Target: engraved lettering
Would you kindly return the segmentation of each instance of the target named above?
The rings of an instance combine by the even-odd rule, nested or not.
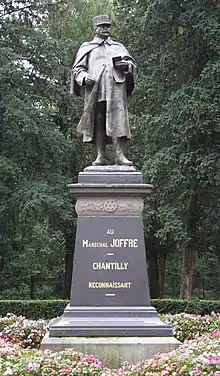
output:
[[[109,282],[105,281],[107,282],[90,282],[88,283],[88,287],[94,289],[130,289],[132,285],[132,282],[127,282],[111,281]]]
[[[86,247],[88,247],[89,242],[87,241],[89,240],[83,240],[83,245],[81,246]]]
[[[127,270],[128,268],[129,263],[127,262],[119,261],[115,261],[113,262],[93,262],[92,267],[93,270],[119,270],[117,271]]]
[[[107,234],[114,235],[114,229],[107,229]]]
[[[87,239],[86,240],[82,240],[82,247],[89,248],[106,248],[110,247],[123,248],[138,248],[138,239],[136,238],[115,238],[117,239],[112,239],[112,241],[111,243],[98,241],[91,241]],[[109,229],[106,231],[114,231],[114,229]]]
[[[82,247],[91,248],[108,248],[109,246],[110,245],[106,242],[96,242],[98,241],[94,242],[90,241],[87,239],[88,240],[83,240],[82,243]]]
[[[129,239],[119,238],[121,239],[113,239],[111,245],[110,243],[110,247],[123,248],[137,248],[138,246],[138,240],[137,238]]]
[[[136,239],[133,239],[133,246],[134,248],[138,248],[138,239],[134,238]]]

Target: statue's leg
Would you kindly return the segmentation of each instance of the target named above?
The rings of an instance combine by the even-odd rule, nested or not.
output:
[[[106,113],[106,102],[99,102],[96,107],[95,120],[95,132],[94,137],[97,154],[97,158],[96,159],[92,164],[93,165],[107,165],[109,164],[105,156],[106,133],[105,131]]]
[[[123,151],[125,143],[125,140],[121,137],[113,137],[112,140],[115,151],[115,164],[118,165],[133,165],[132,161],[128,160],[125,156]]]

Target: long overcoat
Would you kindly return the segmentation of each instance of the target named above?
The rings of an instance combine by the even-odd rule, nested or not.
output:
[[[79,49],[73,66],[72,75],[72,90],[77,95],[84,96],[84,110],[76,131],[83,134],[83,142],[93,142],[94,136],[95,116],[96,106],[97,102],[106,101],[106,133],[107,139],[114,137],[118,137],[131,138],[128,116],[127,101],[127,96],[132,93],[134,86],[134,80],[136,64],[134,60],[129,54],[126,48],[120,43],[113,41],[109,38],[105,41],[96,37],[93,41],[84,43]],[[114,67],[113,58],[120,58],[128,62],[128,69],[125,73]],[[84,80],[89,73],[96,81],[94,87],[85,87]]]

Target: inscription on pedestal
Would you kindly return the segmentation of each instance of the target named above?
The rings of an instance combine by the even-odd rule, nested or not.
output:
[[[78,216],[70,303],[60,318],[52,322],[49,333],[49,337],[126,337],[154,336],[159,337],[172,336],[172,329],[160,320],[155,310],[150,304],[143,225],[142,220],[143,198],[150,195],[152,187],[132,180],[127,176],[127,184],[121,184],[121,176],[113,176],[113,182],[107,178],[108,185],[103,179],[99,185],[95,177],[77,184],[69,185],[71,193],[77,198],[76,209]]]
[[[147,274],[147,268],[145,256],[145,246],[143,236],[142,222],[140,218],[120,217],[101,217],[97,218],[93,217],[78,218],[78,225],[74,261],[72,292],[70,305],[90,306],[101,305],[119,305],[123,306],[144,305],[149,301]]]

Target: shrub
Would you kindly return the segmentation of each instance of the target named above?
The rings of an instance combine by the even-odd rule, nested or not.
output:
[[[4,300],[0,300],[0,315],[5,316],[8,312],[12,312],[18,316],[22,315],[28,318],[35,319],[41,318],[48,319],[62,315],[63,312],[68,302],[67,300]],[[152,299],[151,303],[156,309],[158,313],[163,314],[169,314],[167,313],[175,314],[183,312],[192,313],[196,314],[201,315],[211,314],[211,312],[220,312],[220,301],[205,301],[197,299],[193,300],[185,300],[163,299]]]
[[[200,315],[204,315],[211,314],[211,312],[213,312],[220,313],[220,301],[208,301],[196,299],[185,300],[175,299],[152,299],[151,303],[156,309],[158,313],[163,314],[176,314],[184,312],[189,313]]]
[[[11,312],[18,316],[24,316],[31,319],[40,319],[38,318],[49,319],[62,315],[64,309],[69,302],[66,300],[0,300],[0,313],[2,316],[6,316],[8,312]]]

